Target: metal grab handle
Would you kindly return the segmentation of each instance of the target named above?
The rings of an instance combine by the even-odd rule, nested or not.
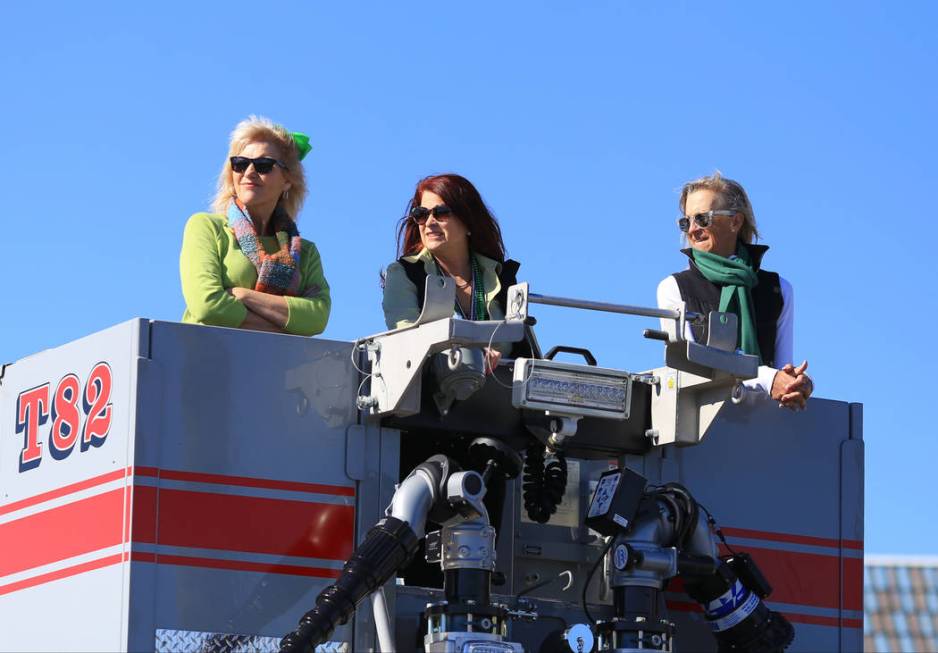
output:
[[[588,365],[593,366],[597,366],[597,361],[592,353],[588,349],[584,348],[561,345],[558,345],[551,348],[544,357],[547,360],[553,360],[553,359],[557,353],[568,353],[580,355],[585,359]]]
[[[658,340],[666,342],[670,341],[669,340],[669,336],[667,332],[661,330],[649,329],[645,329],[643,332],[643,337],[654,340]]]
[[[528,292],[527,301],[532,304],[536,304],[585,309],[606,312],[667,319],[680,319],[681,315],[679,310],[634,306],[544,295]],[[697,313],[687,312],[684,318],[693,321],[698,321],[705,317]]]

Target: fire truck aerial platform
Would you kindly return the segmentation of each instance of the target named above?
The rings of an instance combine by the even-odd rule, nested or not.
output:
[[[533,293],[526,282],[510,287],[504,321],[469,321],[453,317],[453,280],[429,275],[421,316],[414,325],[349,342],[136,319],[2,366],[0,392],[0,651],[340,651],[482,653],[594,651],[858,651],[862,649],[863,481],[862,405],[812,397],[805,412],[788,411],[743,384],[756,376],[759,359],[736,350],[736,315],[602,303]],[[533,309],[548,304],[576,311],[597,310],[656,320],[644,336],[661,342],[665,364],[649,371],[597,366],[585,332],[546,353],[539,350]],[[484,348],[494,343],[522,343],[524,352],[487,371]],[[684,339],[686,323],[707,322],[707,343]]]

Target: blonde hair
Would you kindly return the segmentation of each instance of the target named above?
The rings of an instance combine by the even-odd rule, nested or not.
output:
[[[745,243],[750,243],[759,238],[759,234],[753,210],[747,194],[743,187],[737,181],[723,177],[719,171],[715,171],[713,175],[702,177],[685,183],[681,191],[679,206],[682,215],[684,214],[686,201],[689,194],[699,190],[711,190],[719,196],[719,206],[714,208],[738,211],[745,218],[737,238]]]
[[[231,201],[236,197],[229,157],[239,155],[250,142],[267,142],[277,147],[280,152],[280,160],[287,168],[282,172],[291,185],[290,189],[280,199],[279,204],[293,220],[296,220],[307,194],[307,187],[303,168],[299,160],[299,154],[291,135],[282,125],[276,124],[267,118],[253,115],[240,122],[231,133],[228,155],[225,159],[217,184],[217,192],[211,206],[212,210],[217,213],[226,214]]]

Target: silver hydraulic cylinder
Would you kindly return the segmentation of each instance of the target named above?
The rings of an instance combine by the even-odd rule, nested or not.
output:
[[[425,526],[428,514],[440,494],[434,478],[428,471],[421,466],[414,470],[397,488],[387,512],[388,516],[394,517],[408,523],[419,540],[425,536]]]

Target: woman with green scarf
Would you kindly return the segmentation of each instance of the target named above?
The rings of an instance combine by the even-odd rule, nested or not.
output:
[[[760,363],[758,378],[745,382],[748,387],[771,396],[782,406],[796,410],[804,408],[814,385],[806,373],[807,361],[796,367],[792,364],[794,303],[791,285],[776,273],[761,269],[762,258],[769,247],[753,244],[758,235],[753,211],[746,192],[738,182],[717,174],[694,180],[684,185],[679,204],[682,216],[677,222],[690,247],[681,251],[689,258],[689,269],[667,277],[659,284],[657,294],[659,307],[673,307],[684,301],[688,310],[705,314],[711,311],[731,311],[739,317],[738,348],[745,353],[760,356]],[[706,341],[706,325],[688,325],[687,338],[700,342]]]

